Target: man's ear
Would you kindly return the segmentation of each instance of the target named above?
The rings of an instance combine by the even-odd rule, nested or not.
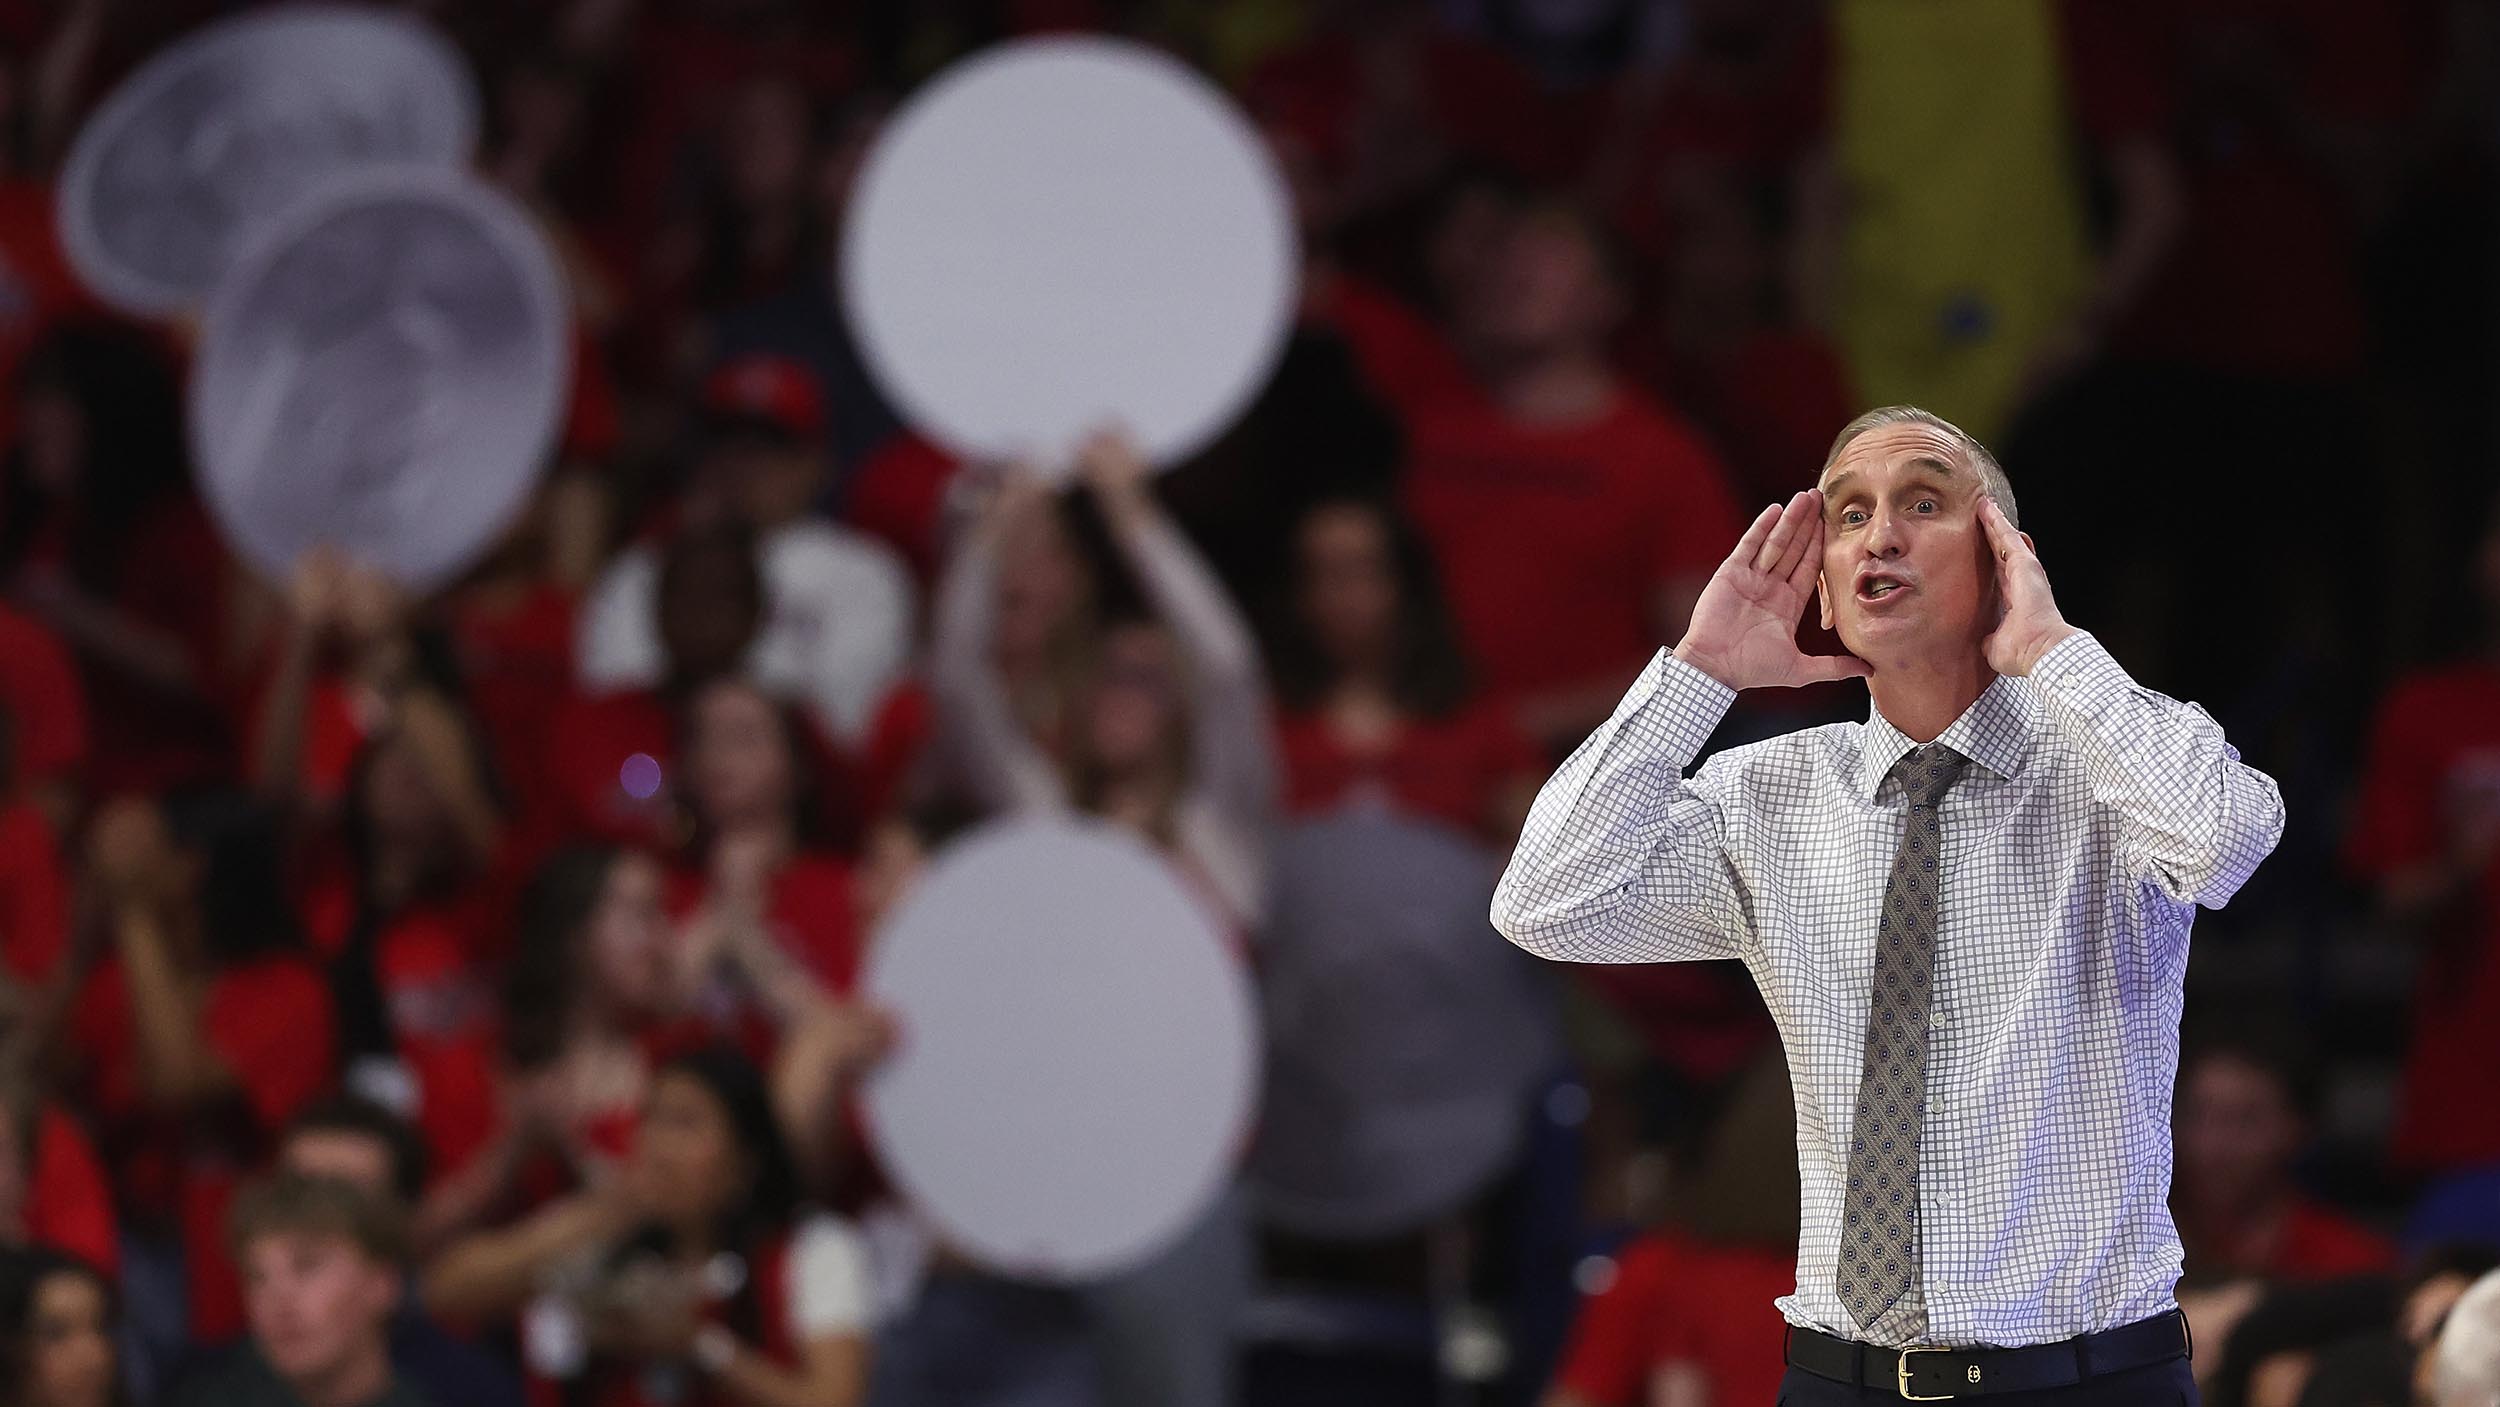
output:
[[[2031,535],[2027,532],[2017,532],[2027,549],[2037,556],[2037,548]]]
[[[1826,576],[1818,572],[1817,583],[1817,594],[1821,629],[1830,630],[1835,626],[1834,605]]]

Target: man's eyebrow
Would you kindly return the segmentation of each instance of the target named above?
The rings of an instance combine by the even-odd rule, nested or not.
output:
[[[1919,455],[1907,461],[1907,467],[1947,480],[1962,477],[1962,472],[1949,460],[1935,455]],[[1855,483],[1859,477],[1859,471],[1852,469],[1839,472],[1818,486],[1828,502],[1837,501],[1847,487]]]

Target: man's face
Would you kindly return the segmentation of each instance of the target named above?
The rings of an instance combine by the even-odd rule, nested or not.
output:
[[[1588,233],[1571,219],[1556,214],[1532,212],[1516,218],[1495,242],[1461,310],[1470,342],[1502,360],[1524,360],[1580,351],[1601,341],[1613,316],[1615,295],[1603,259]]]
[[[316,1383],[331,1379],[380,1342],[399,1293],[396,1271],[369,1258],[359,1246],[344,1236],[292,1232],[264,1235],[247,1246],[242,1265],[247,1308],[253,1337],[270,1366],[291,1383]]]
[[[1837,630],[1848,651],[1877,668],[1975,652],[1996,623],[1998,604],[1994,558],[1977,513],[1985,494],[1977,473],[1953,440],[1923,425],[1882,426],[1855,439],[1821,478],[1826,528],[1821,575],[1822,622]]]
[[[760,532],[800,519],[813,511],[826,480],[826,464],[821,451],[775,434],[746,429],[726,436],[705,455],[700,476],[720,492],[725,509]]]
[[[689,557],[664,581],[657,608],[662,644],[674,669],[692,677],[706,677],[736,670],[761,627],[763,604],[755,595],[756,583],[750,566],[728,551],[703,550]]]

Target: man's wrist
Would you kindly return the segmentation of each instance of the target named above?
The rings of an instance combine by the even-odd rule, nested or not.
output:
[[[1689,639],[1675,646],[1669,653],[1684,664],[1704,674],[1724,687],[1741,693],[1745,686],[1733,680],[1723,665],[1699,651],[1692,649]]]
[[[2021,674],[2028,675],[2059,645],[2081,633],[2080,629],[2061,620],[2055,628],[2044,633],[2022,662]]]

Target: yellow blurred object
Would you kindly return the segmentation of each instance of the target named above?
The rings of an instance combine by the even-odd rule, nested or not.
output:
[[[2004,428],[2032,352],[2063,325],[2087,286],[2090,265],[2053,4],[2048,0],[1843,0],[1837,5],[1836,158],[1846,195],[1845,268],[1839,308],[1839,337],[1857,384],[1873,404],[1911,402],[1932,409],[1985,439]]]

